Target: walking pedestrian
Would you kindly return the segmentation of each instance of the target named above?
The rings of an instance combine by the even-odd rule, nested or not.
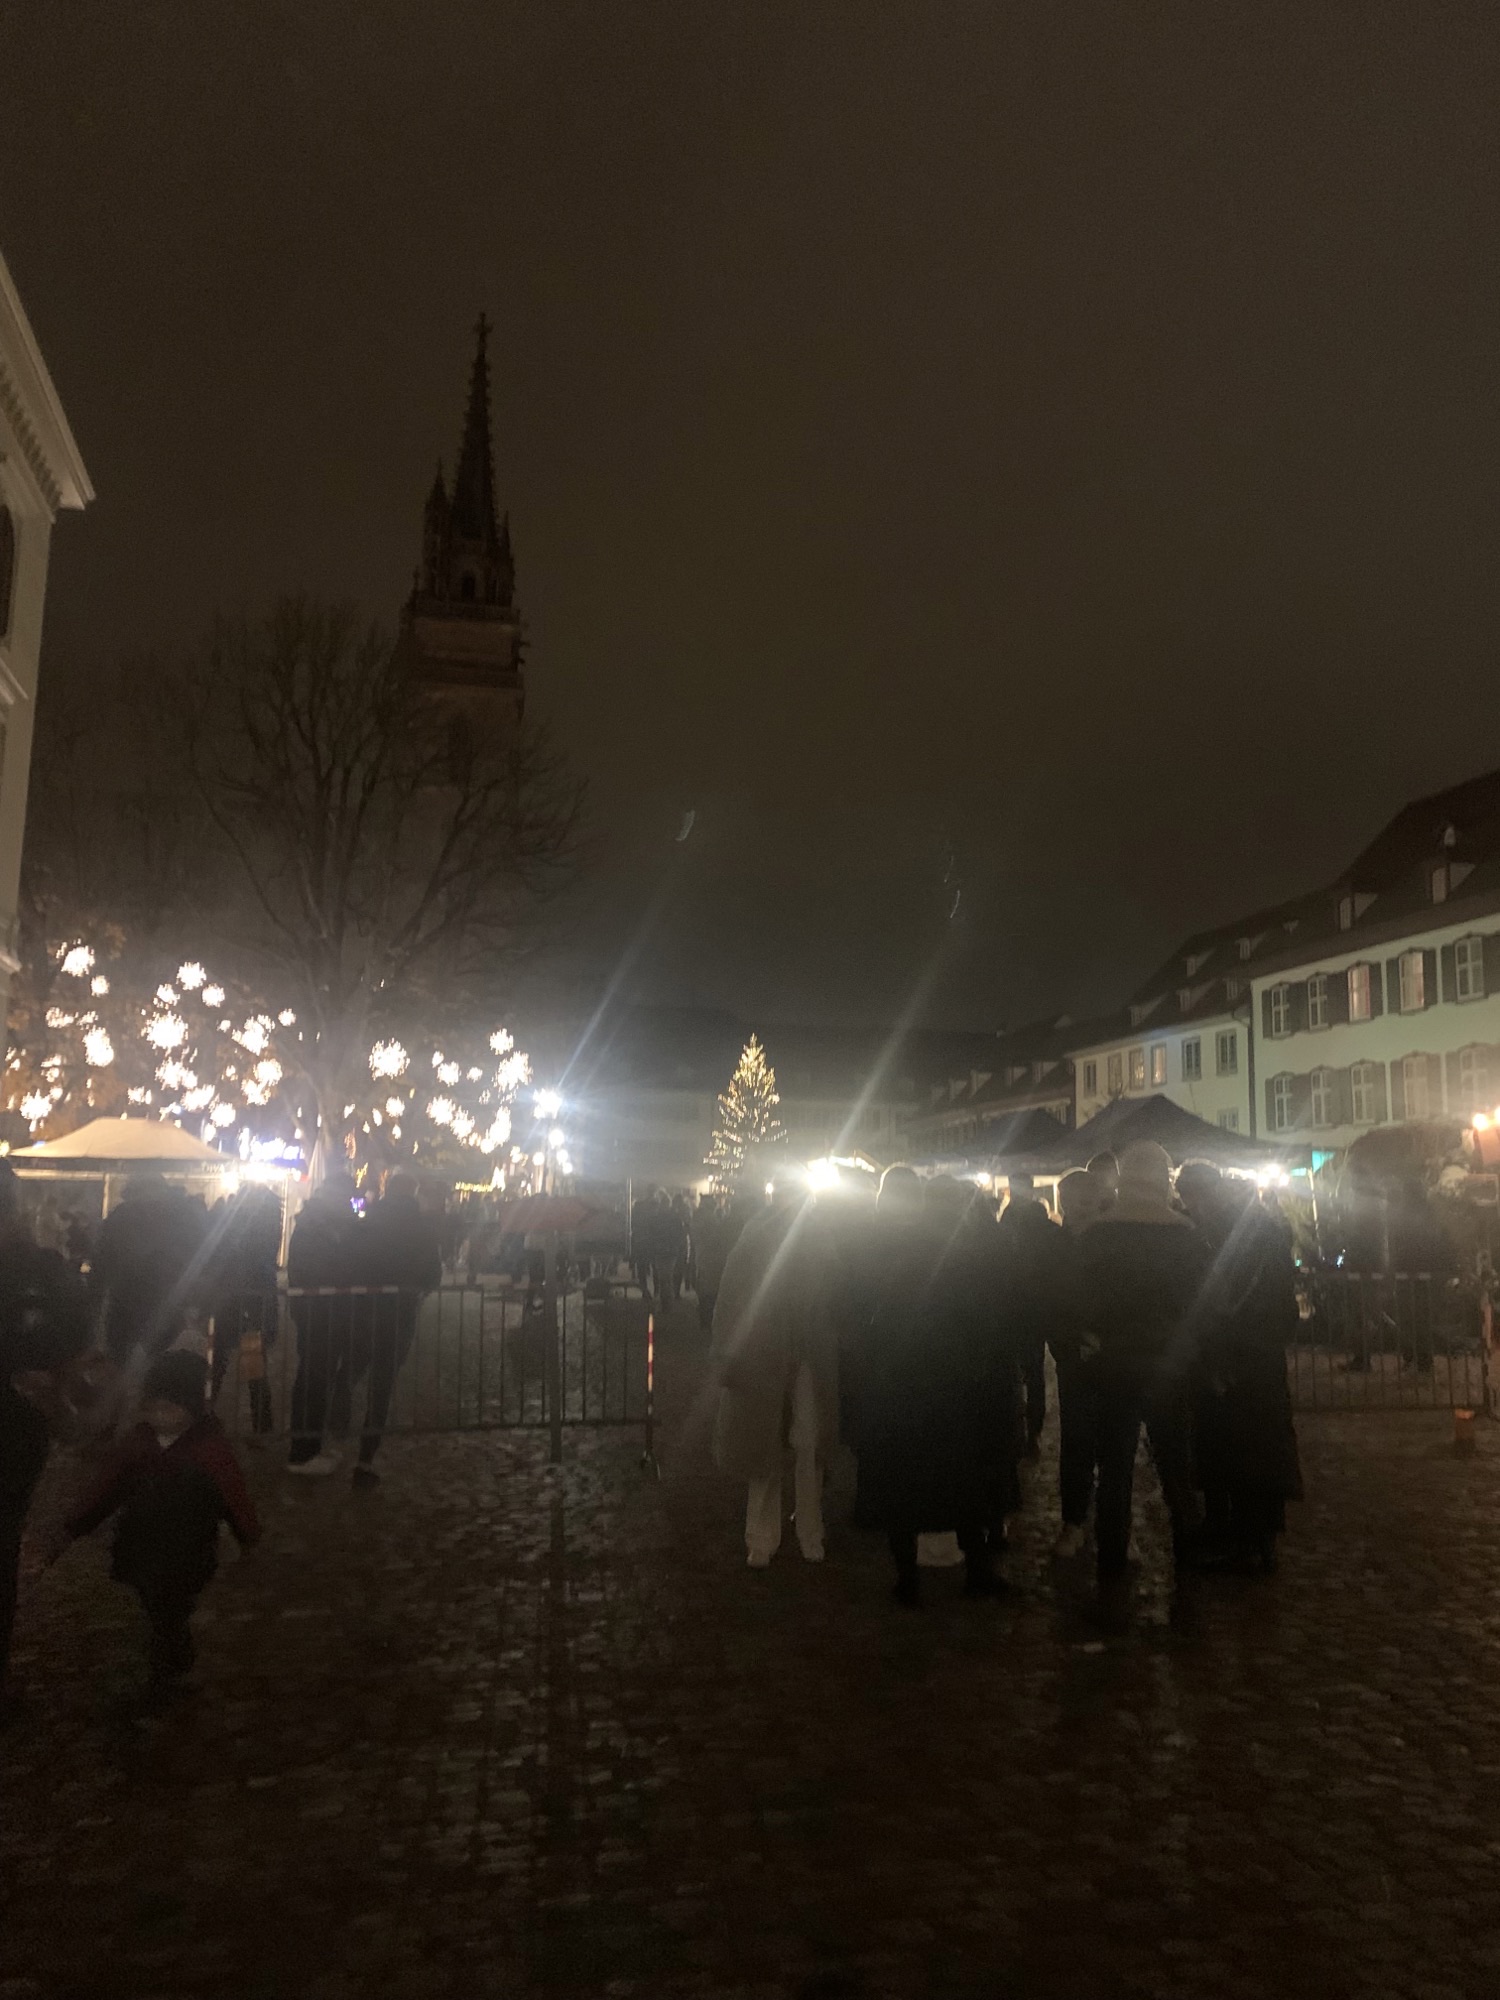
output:
[[[217,1567],[216,1545],[220,1523],[226,1521],[242,1547],[249,1548],[260,1536],[259,1522],[227,1435],[207,1407],[208,1365],[203,1356],[179,1348],[157,1358],[145,1372],[140,1422],[121,1443],[91,1492],[68,1518],[51,1555],[55,1561],[70,1543],[119,1513],[110,1574],[137,1592],[151,1626],[150,1669],[153,1687],[160,1691],[189,1672],[195,1657],[189,1622],[197,1601]]]
[[[749,1567],[765,1568],[782,1542],[783,1462],[788,1444],[794,1457],[794,1529],[805,1560],[823,1561],[825,1549],[822,1491],[824,1471],[838,1440],[837,1334],[832,1309],[835,1279],[827,1231],[810,1201],[785,1199],[747,1225],[727,1259],[715,1310],[712,1353],[722,1385],[713,1444],[718,1469],[747,1483],[745,1538]]]
[[[1195,1518],[1191,1461],[1189,1395],[1192,1361],[1192,1316],[1209,1258],[1202,1237],[1172,1199],[1171,1160],[1155,1142],[1138,1141],[1125,1148],[1119,1163],[1119,1190],[1113,1207],[1086,1230],[1079,1245],[1086,1328],[1099,1350],[1094,1365],[1099,1398],[1096,1536],[1101,1604],[1108,1613],[1124,1611],[1135,1458],[1143,1424],[1172,1525],[1174,1560],[1180,1569],[1187,1561]]]

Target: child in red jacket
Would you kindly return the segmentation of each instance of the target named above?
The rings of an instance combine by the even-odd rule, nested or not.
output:
[[[206,1403],[208,1368],[203,1356],[175,1349],[155,1360],[143,1380],[141,1420],[124,1440],[95,1488],[65,1524],[63,1547],[118,1512],[111,1574],[137,1591],[151,1625],[151,1675],[158,1686],[189,1672],[195,1655],[188,1623],[199,1595],[215,1573],[218,1526],[226,1519],[242,1548],[252,1545],[261,1533],[257,1516],[228,1438]]]

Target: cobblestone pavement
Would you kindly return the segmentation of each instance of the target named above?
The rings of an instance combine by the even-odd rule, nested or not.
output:
[[[1017,1592],[1001,1605],[965,1603],[953,1575],[935,1574],[921,1615],[894,1608],[881,1547],[847,1528],[847,1476],[834,1491],[827,1565],[804,1565],[791,1536],[768,1573],[742,1567],[738,1495],[710,1473],[698,1335],[683,1321],[662,1344],[662,1480],[642,1475],[638,1436],[570,1436],[561,1473],[533,1437],[465,1436],[390,1442],[379,1492],[285,1480],[276,1453],[249,1456],[268,1534],[252,1560],[224,1568],[200,1612],[200,1685],[159,1719],[136,1714],[142,1633],[93,1544],[26,1585],[18,1650],[34,1704],[0,1740],[0,2000],[36,1995],[351,1996],[590,1995],[779,2000],[865,1996],[1408,1996],[1444,2000],[1500,1994],[1493,1886],[1500,1854],[1500,1445],[1457,1460],[1443,1415],[1317,1417],[1302,1424],[1309,1492],[1272,1581],[1204,1580],[1173,1610],[1165,1592],[1160,1514],[1142,1510],[1140,1616],[1129,1635],[1103,1642],[1079,1614],[1084,1579],[1054,1576],[1044,1558],[1057,1521],[1050,1463],[1032,1469],[1030,1509],[1012,1551]]]

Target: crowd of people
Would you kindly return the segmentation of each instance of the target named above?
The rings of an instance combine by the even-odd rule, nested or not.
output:
[[[55,1537],[50,1558],[111,1517],[116,1519],[112,1574],[138,1594],[150,1623],[152,1679],[170,1683],[192,1664],[188,1618],[214,1571],[221,1522],[247,1547],[260,1532],[233,1450],[212,1406],[237,1355],[256,1434],[273,1427],[266,1358],[277,1337],[281,1209],[276,1195],[251,1187],[209,1208],[155,1173],[138,1174],[94,1234],[86,1274],[63,1243],[39,1240],[37,1217],[24,1211],[14,1170],[0,1161],[0,1708],[14,1618],[22,1529],[54,1435],[89,1439],[96,1477]],[[324,1444],[328,1429],[347,1429],[354,1392],[367,1384],[366,1411],[353,1478],[371,1484],[394,1385],[414,1339],[421,1297],[442,1282],[441,1221],[423,1207],[415,1182],[397,1173],[363,1211],[348,1177],[330,1175],[299,1212],[288,1254],[289,1307],[298,1338],[287,1470],[303,1477],[333,1472],[341,1461]],[[208,1353],[192,1342],[194,1320],[213,1330]]]
[[[1251,1185],[1195,1163],[1175,1174],[1166,1151],[1148,1141],[1063,1179],[1058,1220],[1021,1184],[1000,1211],[972,1184],[888,1169],[874,1204],[784,1195],[746,1224],[726,1259],[714,1312],[713,1351],[721,1384],[714,1445],[719,1468],[747,1482],[745,1541],[751,1567],[767,1566],[782,1539],[784,1452],[794,1459],[794,1528],[804,1558],[824,1557],[823,1487],[828,1463],[841,1437],[857,1454],[856,1523],[887,1534],[901,1604],[919,1604],[921,1537],[955,1535],[972,1596],[1002,1591],[1007,1519],[1022,1505],[1021,1462],[1035,1455],[1045,1416],[1050,1349],[1060,1410],[1060,1559],[1080,1554],[1092,1508],[1100,1601],[1117,1610],[1127,1601],[1135,1462],[1143,1430],[1170,1519],[1176,1565],[1269,1569],[1300,1477],[1285,1361],[1298,1316],[1289,1230]]]

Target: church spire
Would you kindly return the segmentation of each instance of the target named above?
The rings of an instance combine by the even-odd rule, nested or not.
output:
[[[453,486],[451,520],[454,536],[474,545],[485,557],[496,554],[499,538],[496,514],[491,436],[487,342],[490,327],[482,312],[476,326],[476,344],[463,437]]]

